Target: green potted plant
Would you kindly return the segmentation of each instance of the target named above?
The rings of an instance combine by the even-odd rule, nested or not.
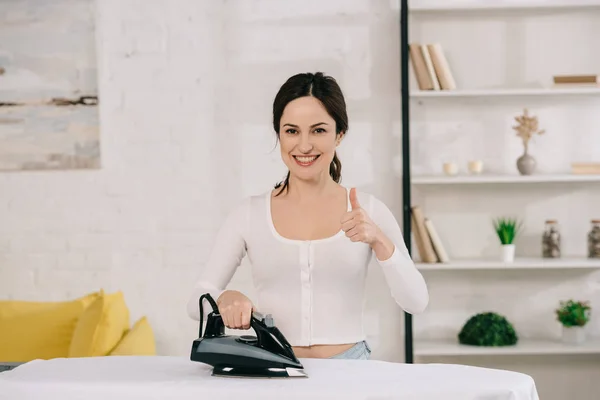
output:
[[[458,340],[460,344],[466,345],[492,347],[511,346],[517,344],[518,340],[518,336],[513,325],[508,321],[506,317],[495,312],[488,311],[475,314],[467,320],[461,329],[458,335]]]
[[[503,217],[493,220],[493,225],[502,247],[502,258],[505,263],[509,263],[514,261],[515,249],[515,240],[521,229],[522,225],[516,218]]]
[[[585,332],[584,328],[590,318],[591,308],[588,302],[571,300],[560,302],[560,307],[555,310],[557,320],[562,324],[562,340],[566,343],[578,344],[585,341]]]

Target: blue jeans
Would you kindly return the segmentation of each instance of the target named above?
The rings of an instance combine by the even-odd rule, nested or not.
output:
[[[329,358],[333,359],[347,359],[368,360],[371,354],[371,350],[366,341],[362,341],[355,344],[354,346],[343,352]]]

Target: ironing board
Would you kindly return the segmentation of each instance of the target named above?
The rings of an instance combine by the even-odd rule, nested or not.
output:
[[[359,400],[375,399],[446,400],[540,400],[533,380],[529,375],[514,372],[451,364],[405,364],[371,360],[301,359],[309,378],[284,378],[268,379],[211,377],[211,368],[182,357],[152,356],[108,356],[110,357],[55,359],[46,361],[36,360],[0,374],[0,399],[20,400],[25,399],[147,400],[160,399],[194,400],[203,399],[336,399]]]

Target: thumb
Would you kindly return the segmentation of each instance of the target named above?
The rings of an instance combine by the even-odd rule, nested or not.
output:
[[[351,206],[353,210],[358,209],[360,208],[360,204],[359,204],[356,192],[356,188],[352,188],[350,191],[350,198]]]

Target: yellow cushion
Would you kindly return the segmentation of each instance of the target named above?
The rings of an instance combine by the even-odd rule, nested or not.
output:
[[[35,311],[41,311],[53,309],[59,306],[63,306],[71,302],[82,303],[86,308],[94,300],[98,297],[99,293],[95,292],[81,297],[74,300],[63,301],[45,302],[18,300],[0,300],[0,319],[10,317]]]
[[[89,303],[98,294],[92,294],[76,300],[61,302],[55,302],[3,301],[0,305],[0,361],[15,362],[24,362],[36,359],[48,359],[68,356],[71,339],[79,318]]]
[[[115,347],[129,328],[129,311],[125,302],[123,294],[121,291],[108,295],[101,291],[98,297],[85,311],[81,316],[76,326],[68,353],[70,357],[82,357],[105,356]]]
[[[131,330],[128,331],[115,349],[111,351],[110,355],[131,356],[152,355],[156,354],[155,340],[151,326],[147,318],[144,316],[135,323]]]

